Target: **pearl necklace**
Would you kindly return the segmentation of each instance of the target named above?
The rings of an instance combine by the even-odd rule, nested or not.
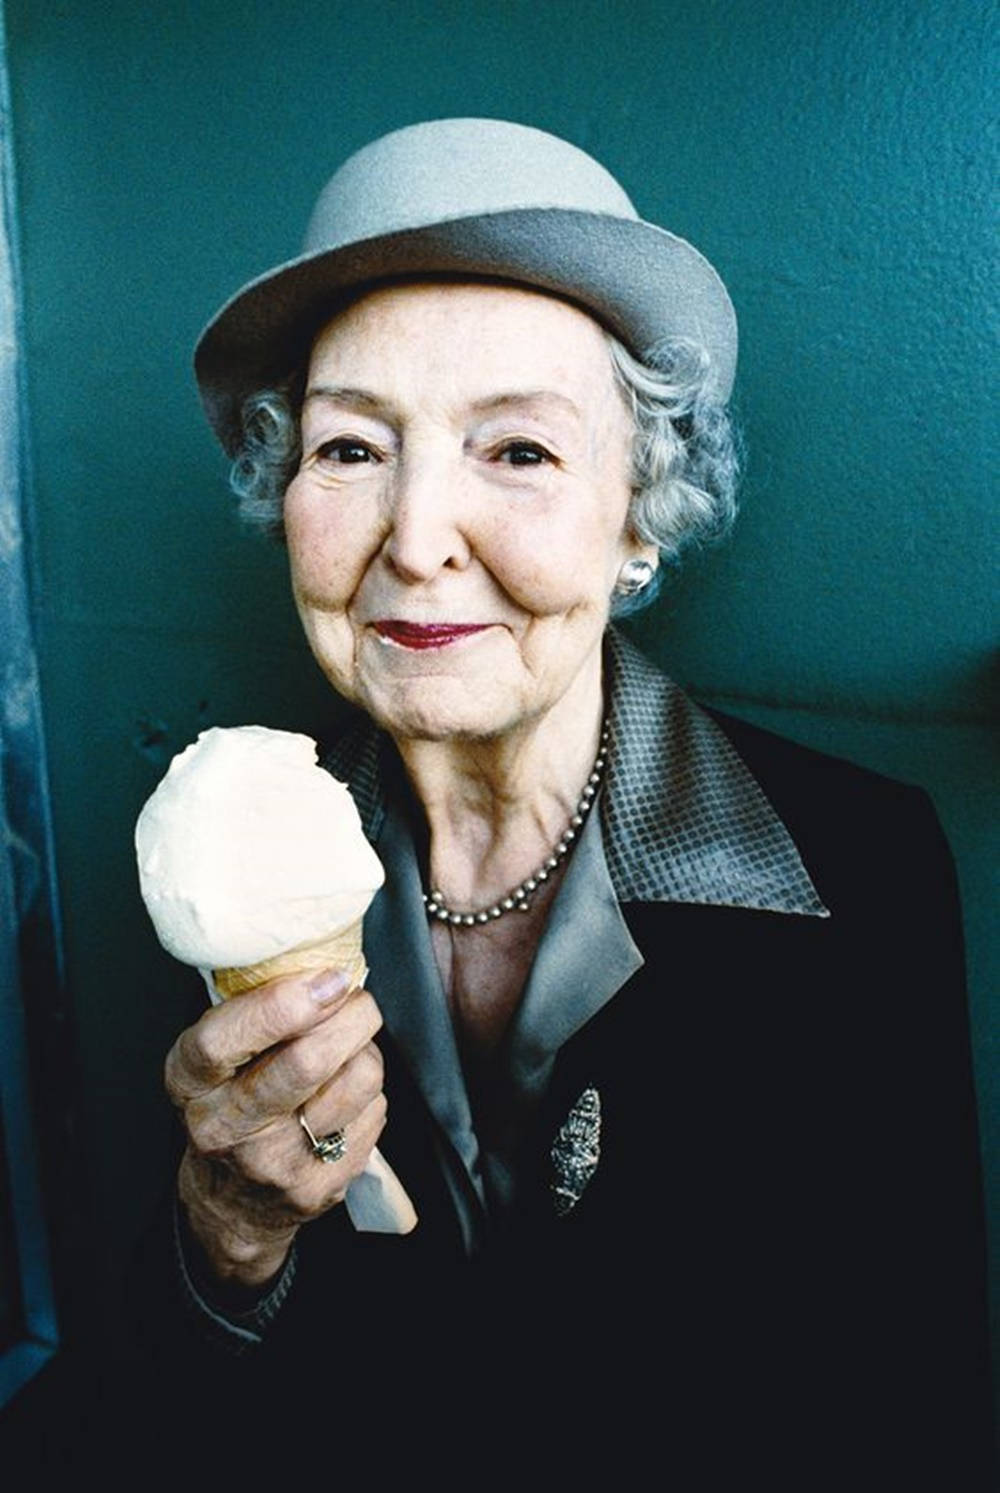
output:
[[[594,802],[607,761],[609,730],[605,724],[602,731],[598,754],[576,809],[567,828],[544,863],[529,876],[496,902],[481,910],[462,913],[449,908],[442,893],[438,889],[422,895],[427,915],[457,928],[487,924],[514,910],[528,912],[532,895],[551,875],[568,855]]]

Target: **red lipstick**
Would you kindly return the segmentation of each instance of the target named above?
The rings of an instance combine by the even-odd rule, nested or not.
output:
[[[444,623],[420,624],[386,618],[373,623],[378,634],[402,646],[419,650],[444,647],[474,633],[484,630],[490,624],[470,624]]]

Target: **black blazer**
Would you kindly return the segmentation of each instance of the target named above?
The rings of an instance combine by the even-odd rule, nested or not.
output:
[[[560,1479],[560,1486],[613,1473],[622,1483],[727,1490],[751,1479],[770,1489],[976,1490],[993,1486],[982,1201],[959,918],[951,858],[925,795],[721,716],[717,718],[791,833],[830,919],[680,904],[628,904],[623,911],[646,962],[625,988],[560,1050],[549,1093],[524,1144],[524,1193],[481,1257],[467,1262],[433,1148],[439,1141],[420,1094],[389,1038],[384,1039],[390,1118],[381,1146],[414,1197],[421,1224],[407,1239],[355,1235],[340,1208],[301,1232],[296,1284],[261,1349],[227,1361],[169,1293],[166,1230],[147,1241],[137,1298],[145,1325],[138,1381],[153,1367],[156,1403],[218,1432],[219,1417],[261,1416],[299,1436],[306,1424],[329,1425],[340,1456],[370,1472],[370,1455],[457,1482],[506,1464]],[[552,1139],[585,1088],[598,1089],[604,1114],[601,1162],[578,1204],[564,1217],[552,1207]]]

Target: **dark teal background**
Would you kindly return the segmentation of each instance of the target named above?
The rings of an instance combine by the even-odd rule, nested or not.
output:
[[[63,1283],[64,1320],[84,1334],[165,1174],[168,1126],[158,1073],[193,979],[159,953],[137,896],[130,836],[137,810],[172,755],[206,724],[255,721],[322,732],[332,704],[299,636],[280,551],[243,535],[227,501],[223,461],[202,421],[188,367],[201,324],[245,278],[294,253],[316,190],[345,154],[380,132],[425,117],[486,113],[547,127],[593,152],[622,180],[644,215],[691,238],[722,271],[741,317],[739,400],[750,452],[744,518],[727,550],[695,561],[636,631],[647,648],[704,698],[810,743],[930,788],[956,851],[966,907],[976,1065],[995,1240],[1000,1234],[1000,1099],[989,1039],[999,971],[992,914],[996,857],[996,557],[988,399],[997,371],[989,316],[991,147],[988,81],[996,69],[995,8],[984,0],[773,0],[631,3],[388,3],[80,0],[6,4],[19,197],[31,445],[34,588],[62,899],[77,1091],[39,1100],[74,1108],[88,1214],[77,1278]]]

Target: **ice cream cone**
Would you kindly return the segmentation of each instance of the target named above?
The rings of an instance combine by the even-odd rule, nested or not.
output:
[[[362,950],[362,918],[324,939],[300,946],[252,965],[213,970],[213,980],[217,994],[224,999],[248,991],[277,978],[328,969],[345,971],[350,977],[350,988],[361,988],[367,975],[367,969]]]

